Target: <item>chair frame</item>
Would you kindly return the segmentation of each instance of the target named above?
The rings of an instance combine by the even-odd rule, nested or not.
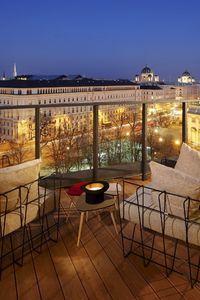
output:
[[[123,200],[121,204],[120,215],[120,229],[122,244],[123,255],[126,257],[132,253],[139,256],[143,259],[144,266],[148,266],[151,262],[156,264],[165,268],[166,276],[168,276],[173,272],[181,274],[185,274],[185,270],[181,271],[176,265],[183,261],[178,254],[178,246],[184,249],[186,258],[185,262],[187,266],[186,275],[189,279],[192,288],[197,282],[200,282],[199,274],[200,264],[200,253],[199,255],[200,246],[193,245],[189,241],[189,226],[192,224],[198,224],[200,229],[200,223],[195,220],[189,218],[189,209],[192,201],[199,201],[188,197],[183,197],[183,206],[184,216],[183,218],[171,215],[166,211],[166,203],[168,195],[180,196],[170,193],[154,189],[150,187],[131,182],[123,179]],[[173,218],[178,218],[184,222],[184,232],[186,237],[184,241],[165,234],[166,226],[166,220],[169,216]],[[138,212],[139,222],[138,224],[132,223],[133,225],[132,233],[130,234],[125,233],[124,220],[124,215],[125,205],[134,205]],[[158,220],[161,226],[161,232],[158,232],[146,227],[144,223],[145,213],[144,215],[146,209],[158,212]],[[158,192],[159,207],[153,208],[145,206],[145,189]],[[136,189],[135,196],[136,194],[136,200],[134,203],[126,199],[125,194],[125,185],[128,184],[133,185]],[[169,241],[172,245],[172,249],[170,254],[166,246]],[[157,239],[161,240],[161,248],[157,247],[156,240]],[[141,194],[142,189],[142,201],[139,203],[139,190]],[[164,206],[161,206],[161,196],[164,197]],[[139,227],[139,239],[136,235],[136,228]],[[162,259],[158,262],[156,255],[161,255]],[[194,257],[192,252],[196,252],[195,257]],[[126,245],[128,242],[129,246]]]
[[[45,183],[45,179],[43,179],[43,187],[44,191],[42,195],[40,192],[40,188],[39,183],[41,183],[41,178],[23,186],[19,186],[5,193],[0,194],[1,198],[5,198],[5,206],[4,210],[0,212],[0,228],[1,232],[0,241],[1,242],[0,249],[0,279],[3,270],[8,266],[13,265],[16,293],[16,299],[18,299],[18,291],[16,275],[16,265],[23,266],[24,255],[30,253],[40,298],[41,300],[41,295],[38,278],[34,262],[33,251],[40,253],[42,249],[42,245],[49,241],[58,242],[60,219],[60,204],[61,184],[56,186],[54,181],[50,197],[54,197],[48,201],[52,201],[52,209],[46,212],[46,205],[48,198],[48,192],[47,185]],[[20,222],[19,226],[15,229],[7,233],[6,232],[6,226],[7,218],[9,213],[19,214]],[[18,199],[17,205],[12,209],[8,209],[9,198],[8,193],[17,191]],[[37,205],[38,207],[37,216],[30,220],[28,218],[29,205]],[[31,188],[33,184],[37,184],[37,194],[36,198],[32,199],[29,198]],[[14,236],[19,233],[21,237],[19,245],[15,246],[13,242],[14,240]],[[5,252],[5,243],[10,242],[10,247],[9,251]],[[33,227],[39,228],[39,233],[33,235]],[[53,216],[53,224],[49,224],[49,217]],[[56,235],[54,238],[53,234],[56,229]],[[25,194],[22,198],[22,189]],[[9,262],[5,263],[8,258],[10,258]],[[55,212],[57,216],[54,216]]]

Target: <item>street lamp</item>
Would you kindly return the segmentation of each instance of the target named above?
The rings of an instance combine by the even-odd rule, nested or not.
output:
[[[180,141],[179,140],[175,140],[175,145],[179,146],[180,145]]]

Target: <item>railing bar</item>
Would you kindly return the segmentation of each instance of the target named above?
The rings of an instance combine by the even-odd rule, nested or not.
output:
[[[40,158],[40,110],[39,108],[35,108],[35,157],[36,159]]]
[[[99,107],[98,105],[94,105],[93,108],[93,179],[94,181],[97,180],[98,176],[98,124],[98,111]]]
[[[188,139],[187,128],[187,104],[188,103],[184,102],[182,104],[182,142],[183,142],[187,143]]]
[[[142,176],[142,180],[145,180],[146,178],[146,171],[147,155],[146,150],[147,152],[147,104],[143,103],[142,106],[142,161],[141,166]]]

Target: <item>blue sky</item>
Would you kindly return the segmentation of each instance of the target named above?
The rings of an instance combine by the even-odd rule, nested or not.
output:
[[[199,36],[200,28],[200,0],[194,0],[162,0],[141,1],[127,0],[68,0],[1,0],[0,18],[1,22],[0,33],[0,75],[4,70],[9,76],[12,72],[13,65],[16,61],[18,73],[41,74],[80,74],[100,78],[132,78],[146,63],[164,80],[174,80],[187,68],[192,75],[200,79],[200,40]]]

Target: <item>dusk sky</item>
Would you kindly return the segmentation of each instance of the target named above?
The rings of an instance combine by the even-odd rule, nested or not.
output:
[[[141,1],[127,0],[49,0],[1,0],[0,11],[0,18],[1,22],[0,33],[0,75],[5,71],[7,75],[11,76],[14,62],[16,63],[18,74],[79,74],[99,78],[132,78],[147,64],[163,79],[167,81],[175,80],[187,68],[193,76],[200,80],[200,0],[162,0],[145,0]]]

